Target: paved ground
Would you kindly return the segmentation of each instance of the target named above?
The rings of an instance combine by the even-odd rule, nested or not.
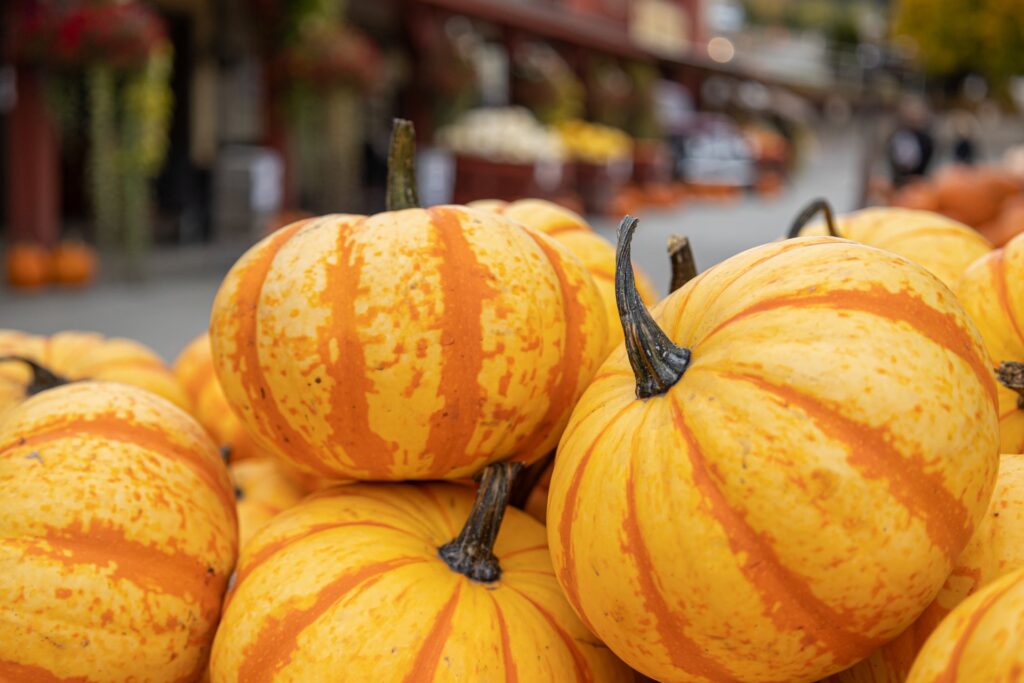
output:
[[[206,327],[211,303],[221,278],[244,246],[226,245],[217,247],[194,248],[157,255],[156,273],[146,282],[129,284],[103,282],[81,293],[52,290],[30,295],[18,294],[0,288],[0,327],[15,328],[37,333],[50,333],[63,329],[93,330],[137,339],[149,345],[170,360],[193,337]],[[851,210],[857,192],[858,138],[851,133],[820,135],[818,147],[782,195],[771,200],[749,197],[728,204],[691,202],[670,211],[648,211],[640,213],[641,222],[634,241],[633,258],[651,274],[663,292],[667,287],[669,269],[664,245],[670,233],[687,234],[694,247],[698,268],[703,269],[738,252],[780,236],[803,203],[816,196],[827,196],[839,211]],[[599,219],[595,226],[609,237],[614,235],[615,221]]]

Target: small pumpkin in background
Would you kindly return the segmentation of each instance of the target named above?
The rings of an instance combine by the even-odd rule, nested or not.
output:
[[[1017,681],[1024,670],[1024,568],[1002,577],[960,604],[939,626],[924,645],[907,679],[907,683],[943,683],[1008,682]]]
[[[37,289],[46,285],[52,281],[52,263],[49,252],[41,245],[28,242],[18,242],[8,246],[5,255],[5,275],[7,283],[13,287],[21,289]]]
[[[997,247],[1005,246],[1011,239],[1024,232],[1024,196],[1011,198],[1005,202],[999,216],[983,226],[979,226],[979,231]]]
[[[912,260],[931,272],[949,287],[954,287],[962,273],[976,259],[991,251],[992,245],[976,231],[965,225],[937,213],[892,207],[869,208],[834,217],[831,208],[825,200],[814,200],[795,220],[787,236],[833,235],[891,251]],[[810,219],[820,211],[825,213],[826,221],[809,224]]]
[[[389,682],[447,680],[591,681],[601,683],[633,681],[633,673],[590,634],[565,601],[552,574],[543,526],[518,510],[505,508],[511,481],[519,463],[497,463],[486,468],[475,496],[472,487],[453,483],[397,484],[354,484],[321,491],[274,518],[244,548],[213,649],[210,678],[216,683],[240,681],[332,680],[343,670],[347,679]]]
[[[943,168],[935,175],[934,186],[938,201],[938,211],[954,220],[976,227],[991,220],[998,214],[1002,202],[1008,195],[1007,188],[990,173],[986,174],[972,167],[954,165]]]
[[[155,352],[135,341],[122,338],[108,338],[95,333],[71,331],[61,332],[48,337],[34,335],[18,331],[0,329],[0,415],[33,394],[63,383],[88,379],[119,382],[140,387],[161,396],[183,409],[190,410],[190,402],[174,375]]]
[[[173,364],[173,371],[190,399],[193,407],[193,414],[209,433],[217,444],[228,449],[232,463],[266,455],[266,451],[258,446],[230,405],[216,376],[213,364],[209,333],[203,333],[190,342],[182,351]]]
[[[1024,234],[1012,239],[1004,248],[990,252],[979,259],[966,270],[956,288],[958,298],[981,332],[991,359],[1000,367],[999,405],[1000,415],[1001,449],[1005,453],[1024,453]]]
[[[205,667],[219,617],[223,594],[238,551],[234,500],[228,473],[213,442],[189,415],[158,396],[135,387],[107,382],[81,382],[47,390],[18,405],[0,420],[0,635],[0,681],[195,681]]]
[[[284,510],[294,506],[305,496],[306,492],[275,460],[268,458],[254,458],[238,462],[232,462],[229,467],[234,482],[237,507],[239,546],[243,548],[253,535],[275,516]]]
[[[54,281],[63,285],[75,287],[85,286],[95,279],[98,268],[98,260],[95,250],[84,242],[79,240],[63,240],[55,247],[52,253],[52,273]]]
[[[905,185],[895,192],[890,202],[893,207],[936,212],[939,208],[939,198],[937,192],[932,183],[925,180],[918,180]]]
[[[603,299],[607,320],[614,321],[617,316],[614,287],[615,250],[613,245],[594,231],[580,215],[549,201],[536,199],[525,199],[509,203],[499,200],[482,200],[471,202],[468,206],[497,213],[543,233],[559,241],[580,259],[593,277]],[[639,292],[646,305],[651,306],[658,302],[658,293],[646,275],[637,267],[635,273]],[[609,324],[608,353],[624,340],[619,325]]]

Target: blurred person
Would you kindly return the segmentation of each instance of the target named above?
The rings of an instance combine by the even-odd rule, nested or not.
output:
[[[887,154],[894,186],[899,187],[916,178],[926,175],[934,153],[934,140],[931,130],[930,113],[926,104],[920,97],[908,97],[901,103],[898,123],[887,144]]]
[[[953,112],[950,118],[950,123],[952,134],[952,152],[953,160],[957,163],[971,165],[975,162],[978,152],[974,134],[977,128],[974,117],[967,111],[959,110]]]

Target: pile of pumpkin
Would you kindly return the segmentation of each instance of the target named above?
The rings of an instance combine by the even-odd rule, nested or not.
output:
[[[878,208],[837,218],[819,201],[797,218],[790,238],[748,250],[696,276],[685,239],[671,244],[674,292],[660,303],[629,257],[636,220],[626,217],[613,247],[566,210],[538,201],[416,208],[408,125],[395,132],[387,212],[373,216],[329,215],[287,225],[250,249],[229,272],[213,305],[210,331],[182,353],[173,372],[137,343],[71,332],[46,339],[8,332],[0,345],[0,680],[21,681],[625,681],[969,681],[1014,680],[1024,662],[1024,236],[996,251],[972,229],[932,213]],[[517,508],[546,511],[546,526]],[[818,210],[827,220],[805,226]]]
[[[97,256],[93,248],[80,240],[63,240],[51,249],[32,242],[16,242],[7,248],[4,259],[4,273],[7,284],[15,288],[33,290],[52,284],[56,284],[69,287],[82,287],[92,283],[96,276],[98,268]]]

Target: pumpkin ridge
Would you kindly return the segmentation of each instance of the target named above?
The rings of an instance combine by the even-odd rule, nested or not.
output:
[[[336,261],[325,265],[326,285],[320,296],[322,301],[331,311],[329,328],[340,329],[348,332],[339,337],[326,336],[326,340],[319,349],[319,357],[332,381],[330,392],[330,406],[326,417],[332,436],[342,447],[341,457],[373,477],[382,475],[395,461],[395,446],[372,429],[368,395],[374,392],[374,385],[368,376],[365,353],[358,332],[360,328],[357,310],[361,274],[365,264],[365,260],[355,239],[356,232],[365,225],[367,217],[359,217],[354,223],[340,226],[337,232]],[[338,348],[337,358],[331,361],[330,344],[336,341]]]
[[[751,527],[743,514],[731,505],[715,481],[715,467],[708,460],[695,434],[687,423],[685,413],[676,396],[670,396],[673,421],[686,442],[693,483],[708,506],[708,511],[720,526],[734,555],[745,558],[738,568],[745,578],[761,597],[763,614],[783,632],[804,631],[803,646],[814,645],[830,654],[837,664],[851,664],[885,642],[844,627],[852,621],[846,610],[830,605],[816,595],[808,581],[783,562],[767,536]],[[773,609],[778,602],[786,605],[781,609]],[[764,571],[767,566],[773,571]]]
[[[420,681],[433,680],[445,646],[453,627],[453,619],[461,597],[461,592],[464,585],[463,581],[458,581],[451,597],[435,617],[435,622],[426,636],[415,658],[408,674],[405,678],[405,683],[416,683]]]
[[[562,628],[554,617],[546,608],[522,591],[505,583],[504,586],[528,602],[539,612],[559,638],[563,641],[573,660],[576,672],[575,681],[579,683],[592,683],[593,677],[588,661],[578,647],[574,638]]]
[[[1024,344],[1024,331],[1018,321],[1009,299],[1009,292],[1006,280],[1005,251],[1001,249],[993,252],[990,262],[991,273],[997,294],[997,299],[1019,340]],[[998,361],[1010,359],[994,359]]]
[[[941,477],[927,471],[927,465],[920,454],[905,457],[889,442],[887,429],[859,423],[843,415],[833,407],[826,407],[820,398],[813,398],[791,387],[777,385],[763,378],[737,372],[722,371],[715,373],[721,377],[749,383],[774,396],[787,405],[799,408],[813,423],[818,430],[846,447],[846,462],[866,478],[885,480],[891,495],[905,507],[910,515],[923,523],[931,540],[953,563],[964,548],[957,538],[968,539],[973,531],[973,524],[962,502],[949,491]],[[913,469],[913,473],[907,473],[907,464]],[[886,454],[882,458],[875,454]]]
[[[6,660],[0,660],[0,680],[7,681],[31,681],[35,683],[98,683],[95,679],[84,677],[58,677],[48,669],[33,665]]]
[[[535,552],[541,550],[545,550],[548,548],[547,543],[521,548],[502,554],[499,559],[504,560],[515,556],[521,554],[529,552]]]
[[[432,489],[428,486],[417,487],[417,491],[421,492],[436,508],[441,517],[443,518],[447,527],[445,536],[449,538],[454,538],[459,532],[461,527],[453,521],[446,506],[437,497]]]
[[[314,601],[309,607],[292,609],[280,616],[268,616],[257,634],[246,648],[238,672],[238,680],[248,683],[271,683],[275,676],[291,659],[301,633],[341,600],[357,590],[370,587],[382,579],[388,572],[411,564],[425,562],[419,557],[400,557],[371,564],[345,574],[321,588]],[[258,643],[261,647],[253,647]]]
[[[747,307],[720,323],[694,345],[694,349],[705,343],[715,334],[738,320],[760,313],[790,306],[826,306],[833,309],[859,311],[892,321],[906,323],[917,333],[965,361],[981,381],[993,403],[997,403],[997,389],[994,376],[986,361],[970,350],[976,348],[969,334],[957,321],[955,317],[934,308],[906,290],[893,292],[874,284],[867,289],[859,290],[833,290],[820,293],[793,292],[769,298]]]
[[[583,232],[590,233],[594,231],[588,229],[575,220],[567,220],[553,225],[546,225],[543,229],[544,234],[553,237],[556,235],[572,232]]]
[[[510,637],[507,623],[504,617],[502,608],[493,594],[489,594],[493,606],[496,619],[499,629],[503,664],[505,669],[505,683],[518,683],[519,679],[514,657],[511,648]]]
[[[991,245],[983,236],[972,229],[963,226],[949,225],[921,225],[893,235],[887,235],[888,239],[882,239],[876,240],[874,246],[884,249],[891,250],[892,245],[898,244],[906,240],[924,237],[945,236],[951,233],[976,238],[978,242],[991,250]]]

